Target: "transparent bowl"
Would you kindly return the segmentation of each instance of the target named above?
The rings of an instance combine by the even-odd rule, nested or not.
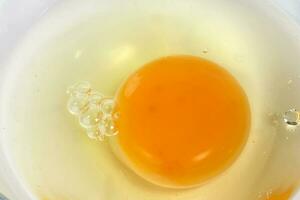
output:
[[[3,77],[10,69],[3,64],[9,59],[13,50],[18,46],[18,42],[23,38],[26,32],[46,14],[50,10],[59,2],[55,0],[10,0],[4,1],[0,1],[0,77],[0,92],[1,90]],[[1,142],[1,136],[2,132],[1,127],[1,117],[0,120],[0,194],[0,200],[6,200],[6,196],[12,200],[30,200],[34,199],[32,196],[20,182],[12,169],[9,165],[6,157],[2,149]],[[276,20],[281,19],[285,26],[294,27],[300,25],[300,2],[296,0],[274,0],[276,1],[267,0],[263,3],[259,0],[247,0],[257,5],[257,9],[272,10],[272,14]],[[103,4],[118,4],[118,1],[107,1],[103,0]],[[300,32],[300,29],[292,28],[291,31],[291,36],[296,35],[296,31]],[[300,193],[294,197],[294,200],[300,200]],[[247,5],[247,1],[241,1]]]

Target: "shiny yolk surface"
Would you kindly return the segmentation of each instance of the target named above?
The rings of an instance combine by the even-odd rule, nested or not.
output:
[[[120,115],[117,124],[119,131],[118,142],[124,154],[135,167],[160,179],[167,181],[170,186],[190,186],[198,184],[219,173],[231,164],[240,152],[247,138],[250,124],[250,111],[247,97],[237,81],[226,70],[211,62],[197,57],[187,56],[171,56],[159,59],[144,66],[127,79],[118,93],[116,110]]]

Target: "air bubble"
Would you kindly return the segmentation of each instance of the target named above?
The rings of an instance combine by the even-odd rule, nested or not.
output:
[[[80,115],[80,113],[84,110],[88,103],[88,98],[86,97],[70,97],[69,102],[68,100],[68,104],[67,106],[70,113],[74,115]]]
[[[93,105],[89,105],[89,107],[86,112],[83,113],[80,117],[80,122],[81,126],[85,128],[89,128],[97,125],[99,122],[102,116],[102,112],[101,114],[99,106],[95,105],[91,104]]]
[[[113,99],[104,99],[101,103],[101,110],[104,114],[108,115],[113,113],[114,103]]]
[[[299,113],[296,109],[289,109],[288,111],[284,113],[283,118],[285,123],[290,126],[298,126],[300,122],[300,118]]]
[[[202,52],[203,54],[207,54],[208,52],[208,48],[207,50],[206,48],[202,50]]]
[[[67,93],[73,95],[71,96],[75,96],[83,94],[88,94],[91,90],[91,86],[89,82],[82,82],[78,83],[68,88]]]
[[[83,82],[76,84],[68,89],[67,92],[70,96],[68,102],[67,107],[70,113],[77,116],[79,120],[81,126],[86,129],[86,133],[90,139],[96,139],[101,141],[104,140],[105,136],[109,137],[118,134],[118,131],[115,125],[115,121],[118,117],[118,113],[114,111],[114,106],[115,104],[113,99],[106,97],[102,94],[92,89],[88,82]]]
[[[104,97],[101,93],[96,92],[92,91],[92,93],[90,95],[89,99],[89,103],[92,104],[100,106],[101,103]]]
[[[105,136],[114,136],[118,134],[118,130],[116,128],[113,117],[111,116],[107,116],[103,118],[102,119],[100,125],[99,123],[99,128],[101,132],[105,134]]]
[[[86,131],[87,134],[89,138],[98,140],[103,141],[105,136],[104,137],[104,133],[103,135],[98,128],[99,127],[90,127],[92,128],[88,128]]]

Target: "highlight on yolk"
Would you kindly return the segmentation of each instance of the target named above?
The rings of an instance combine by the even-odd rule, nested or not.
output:
[[[168,187],[189,187],[197,185],[219,174],[232,164],[239,154],[247,139],[250,125],[250,110],[247,96],[235,78],[227,71],[218,65],[207,60],[191,56],[171,56],[165,57],[145,65],[127,79],[120,89],[116,98],[116,104],[115,111],[119,113],[119,117],[116,123],[119,133],[117,137],[117,142],[122,153],[126,158],[131,168],[137,173],[152,183]]]

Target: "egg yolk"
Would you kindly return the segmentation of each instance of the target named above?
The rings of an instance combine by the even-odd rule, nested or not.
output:
[[[116,111],[120,114],[116,124],[119,131],[117,138],[118,143],[123,153],[137,171],[141,172],[151,182],[170,187],[189,187],[199,184],[223,171],[233,162],[241,151],[247,139],[250,125],[250,110],[247,96],[235,78],[227,71],[218,65],[207,60],[191,56],[172,56],[162,58],[145,65],[127,79],[120,89],[116,98]]]

